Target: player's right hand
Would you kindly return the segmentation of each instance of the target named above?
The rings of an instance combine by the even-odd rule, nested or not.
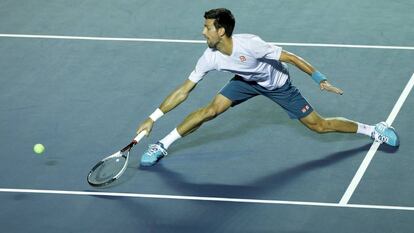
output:
[[[147,133],[146,135],[147,137],[150,133],[152,129],[154,122],[151,118],[148,118],[148,119],[141,123],[142,124],[138,127],[137,131],[137,135],[138,134],[142,131],[144,130],[148,132]]]

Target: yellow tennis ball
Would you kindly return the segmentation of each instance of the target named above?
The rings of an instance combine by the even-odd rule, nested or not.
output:
[[[37,154],[41,154],[45,151],[45,147],[41,144],[35,144],[33,148],[33,151]]]

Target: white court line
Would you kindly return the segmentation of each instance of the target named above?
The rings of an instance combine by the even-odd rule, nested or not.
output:
[[[200,201],[223,202],[241,203],[264,204],[292,205],[299,206],[333,207],[340,208],[348,208],[371,209],[394,210],[414,211],[414,207],[398,206],[373,205],[369,205],[353,204],[343,205],[336,203],[311,202],[297,201],[268,200],[258,199],[251,199],[229,198],[212,197],[190,196],[164,195],[149,194],[127,193],[103,192],[81,191],[50,190],[28,189],[12,189],[0,188],[0,193],[19,193],[42,194],[70,195],[89,196],[123,197],[136,198],[162,199],[183,200]]]
[[[191,40],[169,39],[140,38],[128,38],[106,37],[96,37],[74,36],[69,36],[47,35],[37,35],[15,34],[0,34],[0,37],[9,38],[20,38],[43,39],[51,39],[74,40],[82,40],[105,41],[112,41],[147,42],[151,42],[174,43],[197,43],[202,44],[207,43],[203,40]],[[340,44],[333,44],[311,43],[295,43],[273,42],[268,42],[270,43],[285,46],[313,47],[322,47],[345,48],[353,48],[376,49],[381,49],[404,50],[414,50],[414,47],[410,46],[392,46],[370,45],[362,45]]]
[[[355,175],[339,203],[341,205],[346,205],[349,201],[360,181],[378,148],[380,144],[378,142],[374,142],[372,145],[363,161]],[[414,72],[404,89],[396,103],[393,108],[389,116],[386,121],[387,125],[392,125],[392,124],[409,94],[414,86]]]

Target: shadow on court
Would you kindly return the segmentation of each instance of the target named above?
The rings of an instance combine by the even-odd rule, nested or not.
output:
[[[170,202],[170,207],[164,205],[150,204],[134,198],[96,196],[100,198],[115,201],[132,215],[136,216],[137,222],[135,222],[137,228],[146,229],[150,232],[154,230],[160,231],[165,230],[175,232],[190,232],[200,228],[200,232],[214,232],[219,229],[223,230],[232,225],[236,224],[234,218],[235,214],[240,215],[248,214],[251,208],[256,208],[255,205],[239,205],[236,203],[212,202],[190,202],[187,204],[199,210],[189,213],[185,211],[174,210],[174,202]],[[321,169],[339,163],[359,154],[361,152],[368,151],[372,144],[369,143],[353,149],[342,151],[328,155],[320,159],[308,161],[286,169],[278,171],[267,176],[257,178],[253,181],[243,185],[203,184],[189,182],[184,175],[171,170],[163,166],[162,162],[153,167],[140,167],[139,170],[147,172],[153,172],[163,180],[164,184],[182,194],[190,196],[207,196],[235,198],[259,198],[267,193],[275,193],[286,185],[292,182],[296,179],[314,170]],[[378,149],[387,153],[394,153],[395,149],[386,146],[382,146]],[[261,227],[242,224],[246,228],[240,229],[243,232],[249,232],[249,227],[256,229]],[[177,213],[171,214],[176,211]]]
[[[153,172],[159,176],[166,185],[185,195],[204,196],[212,196],[238,198],[257,198],[268,192],[276,193],[278,189],[282,188],[296,179],[311,171],[323,168],[345,160],[360,153],[360,152],[369,150],[371,144],[367,144],[360,147],[352,149],[331,154],[321,159],[309,161],[283,170],[277,171],[273,174],[258,178],[248,184],[240,185],[212,184],[199,184],[189,182],[184,175],[168,169],[163,166],[162,162],[153,167],[148,168],[140,167],[140,170],[144,170],[149,172]]]
[[[338,163],[358,154],[359,153],[370,149],[372,142],[360,147],[331,154],[320,159],[310,161],[282,170],[270,175],[258,178],[249,184],[241,185],[206,184],[200,184],[188,182],[184,175],[171,170],[164,167],[162,161],[158,164],[152,167],[139,167],[139,169],[133,164],[129,164],[128,168],[118,181],[103,187],[95,187],[95,189],[108,189],[126,183],[134,177],[139,171],[152,172],[159,176],[167,186],[171,187],[175,190],[186,195],[201,196],[213,196],[235,198],[257,198],[269,191],[274,193],[285,185],[311,171],[329,166]],[[390,154],[396,153],[400,147],[394,147],[383,144],[377,150]],[[87,191],[97,191],[95,190],[84,190]],[[112,197],[104,197],[110,199]]]

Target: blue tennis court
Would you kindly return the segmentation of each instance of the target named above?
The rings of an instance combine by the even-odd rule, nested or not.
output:
[[[0,4],[0,128],[2,155],[0,187],[0,199],[3,208],[0,214],[1,229],[5,232],[305,232],[411,232],[414,218],[414,200],[412,196],[414,173],[414,137],[410,121],[413,116],[414,51],[412,26],[414,3],[410,1],[271,1],[183,1],[142,0],[102,1],[15,1],[3,0]],[[228,7],[236,17],[235,33],[252,33],[302,57],[327,75],[330,82],[344,90],[343,96],[322,92],[308,76],[290,65],[292,82],[319,113],[325,116],[340,116],[370,124],[382,121],[392,122],[402,140],[399,148],[379,145],[365,136],[350,134],[317,134],[304,127],[299,121],[290,119],[284,110],[266,98],[257,97],[229,110],[172,146],[167,157],[154,167],[144,168],[139,166],[139,160],[149,144],[162,138],[178,125],[186,115],[208,103],[233,76],[225,73],[211,72],[196,88],[185,102],[156,122],[151,135],[133,148],[128,169],[118,182],[106,188],[95,188],[88,185],[86,175],[97,161],[121,148],[135,136],[137,126],[152,113],[170,92],[185,81],[207,46],[201,34],[205,11],[218,7]],[[32,151],[35,143],[45,144],[45,154],[37,155]]]

